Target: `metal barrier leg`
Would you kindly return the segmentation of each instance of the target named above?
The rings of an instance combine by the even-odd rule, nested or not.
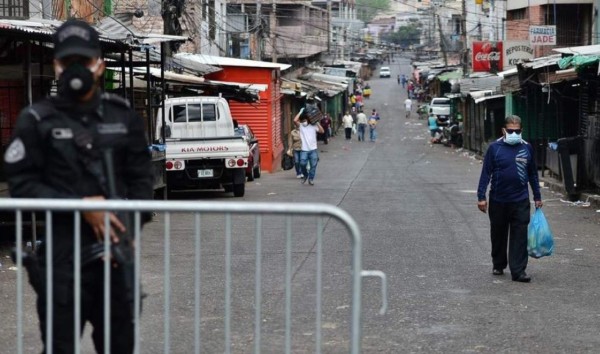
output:
[[[316,261],[317,265],[316,296],[316,348],[315,353],[320,354],[321,353],[322,339],[322,271],[322,248],[323,226],[323,221],[321,217],[319,217],[317,223],[317,257]]]
[[[17,274],[17,345],[17,354],[23,354],[23,281],[23,255],[22,244],[23,240],[22,231],[22,211],[17,209],[16,214],[16,252]]]
[[[291,223],[292,217],[287,215],[286,220],[286,264],[285,287],[285,354],[291,354],[291,292],[292,254],[291,250],[292,240],[292,230]]]
[[[170,212],[165,212],[164,239],[165,246],[164,263],[164,278],[165,276],[164,285],[164,317],[165,315],[164,322],[164,354],[170,354],[170,285],[170,252],[171,254],[170,245]]]
[[[74,353],[79,354],[81,351],[80,337],[81,319],[81,242],[81,211],[75,211],[74,216],[74,270],[73,268],[74,276],[74,316],[73,320],[74,326],[73,330],[74,332]],[[48,305],[53,306],[53,303]]]
[[[195,295],[194,318],[194,334],[195,342],[194,351],[196,354],[200,354],[201,350],[201,323],[200,319],[201,313],[200,303],[201,299],[201,218],[199,213],[194,213],[195,225],[195,231],[194,235],[195,241],[195,268],[194,272],[195,276]]]
[[[261,288],[262,280],[262,216],[258,215],[256,218],[256,243],[255,288],[255,320],[254,327],[255,325],[254,342],[254,354],[261,354],[261,322],[262,318],[261,314],[262,300]]]
[[[54,302],[53,297],[53,281],[46,281],[46,349],[48,354],[53,354],[53,306]],[[53,221],[51,211],[46,211],[46,238],[45,236],[46,243],[45,245],[46,249],[46,279],[53,279],[53,256],[52,258],[53,250]]]
[[[110,321],[111,313],[111,260],[111,251],[110,246],[111,242],[110,233],[111,227],[109,215],[108,211],[105,214],[104,248],[104,323],[104,354],[110,354],[111,346],[111,325]],[[75,338],[79,342],[80,334]],[[76,250],[76,254],[80,253]],[[81,316],[75,315],[79,318]],[[80,270],[80,267],[76,268]]]
[[[139,354],[140,350],[140,333],[141,299],[141,248],[141,216],[140,212],[135,212],[134,227],[134,250],[135,254],[134,259],[135,263],[134,276],[134,339],[134,353]]]
[[[225,217],[225,224],[226,231],[225,238],[225,304],[224,302],[225,310],[225,353],[231,353],[231,330],[230,326],[231,312],[231,214],[227,213]]]

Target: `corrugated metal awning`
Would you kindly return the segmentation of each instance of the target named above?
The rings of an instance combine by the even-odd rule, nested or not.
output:
[[[215,56],[201,54],[185,53],[177,53],[173,57],[182,62],[187,61],[216,66],[232,66],[243,67],[264,68],[279,69],[282,71],[286,70],[292,66],[287,64],[276,63],[261,61]]]
[[[502,94],[496,94],[498,95],[485,96],[474,99],[474,102],[477,104],[483,102],[487,100],[494,99],[503,98],[506,96]]]
[[[108,38],[125,42],[131,44],[153,44],[163,42],[183,42],[188,40],[190,38],[183,36],[167,35],[160,33],[141,33],[135,30],[133,23],[133,13],[118,13],[112,16],[103,18],[95,27],[100,34]]]
[[[600,55],[600,45],[596,44],[597,45],[578,46],[561,48],[557,48],[551,49],[554,51],[562,54],[585,55]]]
[[[29,35],[33,38],[50,42],[52,42],[52,36],[56,30],[64,22],[60,21],[40,19],[18,20],[0,19],[0,32],[12,32],[18,34]],[[125,45],[125,43],[107,37],[100,32],[100,43],[106,45]]]

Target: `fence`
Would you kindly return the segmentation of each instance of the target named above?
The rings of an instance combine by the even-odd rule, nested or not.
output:
[[[380,314],[385,313],[387,305],[386,277],[383,272],[362,270],[362,241],[358,225],[345,211],[333,206],[321,204],[260,203],[186,201],[101,201],[18,199],[0,200],[0,211],[14,211],[16,220],[16,347],[14,351],[24,353],[24,323],[23,226],[24,213],[36,211],[45,217],[45,254],[49,261],[52,255],[53,217],[57,212],[73,213],[75,231],[73,237],[74,249],[74,278],[75,338],[80,338],[81,286],[81,237],[82,211],[105,210],[116,212],[133,212],[134,218],[135,270],[134,293],[134,340],[136,353],[140,353],[140,331],[145,322],[140,322],[142,290],[140,286],[142,259],[141,212],[154,212],[164,221],[164,231],[155,233],[162,236],[164,266],[162,294],[163,302],[162,315],[156,311],[149,313],[146,307],[144,316],[153,320],[162,316],[163,337],[161,350],[166,353],[178,351],[172,345],[172,290],[173,255],[172,247],[181,241],[180,237],[175,238],[171,231],[177,227],[185,234],[192,233],[194,243],[188,247],[193,259],[193,344],[193,353],[200,353],[203,341],[214,340],[214,336],[201,336],[201,326],[213,321],[201,315],[202,285],[211,279],[201,279],[202,251],[216,246],[210,244],[206,247],[207,232],[211,234],[210,241],[219,238],[214,236],[222,231],[224,236],[223,348],[225,353],[231,353],[236,342],[232,341],[232,302],[234,293],[232,289],[232,247],[233,229],[240,221],[247,222],[248,218],[253,219],[254,239],[254,281],[252,314],[241,314],[237,311],[233,320],[237,322],[246,315],[253,316],[253,331],[245,337],[251,343],[254,354],[266,350],[261,343],[264,320],[262,310],[265,303],[261,286],[269,280],[262,274],[267,270],[263,266],[263,251],[280,237],[285,244],[284,319],[284,331],[283,350],[278,349],[274,352],[292,353],[292,312],[293,240],[303,240],[305,235],[316,235],[315,245],[314,326],[314,352],[321,353],[323,343],[322,324],[323,308],[322,304],[323,280],[323,249],[324,231],[331,221],[338,222],[345,230],[340,232],[349,234],[351,246],[351,285],[350,328],[348,349],[352,353],[359,353],[361,349],[361,314],[362,278],[372,276],[381,278],[382,300]],[[104,257],[104,310],[105,353],[110,353],[110,324],[111,264],[110,257]],[[300,238],[291,231],[295,221],[316,218],[316,229],[301,223],[303,229]],[[267,219],[276,221],[267,231],[272,231],[268,244],[263,243]],[[46,329],[50,354],[53,334],[52,321],[48,319]],[[204,216],[214,220],[223,221],[223,225],[211,226],[201,220]],[[107,230],[104,235],[104,254],[110,254],[109,235]],[[47,261],[44,276],[52,280],[52,262]],[[45,289],[48,302],[53,300],[52,282]],[[52,319],[54,315],[51,306],[46,306],[46,318]],[[82,350],[79,340],[75,340],[75,354]],[[153,230],[161,229],[160,223],[151,223]],[[185,215],[176,220],[176,225],[172,224],[172,216]],[[105,228],[109,225],[108,214],[105,214]],[[206,277],[222,278],[213,272]],[[271,351],[273,343],[267,343]],[[177,316],[176,321],[181,321],[181,316]],[[303,311],[298,311],[298,315],[304,315]],[[177,341],[183,336],[177,335]]]

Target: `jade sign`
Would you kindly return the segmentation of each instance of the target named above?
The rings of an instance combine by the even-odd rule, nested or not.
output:
[[[532,46],[539,45],[556,45],[557,39],[556,26],[529,26],[529,41]]]

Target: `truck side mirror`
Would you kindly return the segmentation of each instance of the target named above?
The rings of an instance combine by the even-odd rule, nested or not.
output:
[[[165,125],[167,126],[163,126],[164,134],[165,138],[167,138],[171,137],[171,129],[169,125]]]

